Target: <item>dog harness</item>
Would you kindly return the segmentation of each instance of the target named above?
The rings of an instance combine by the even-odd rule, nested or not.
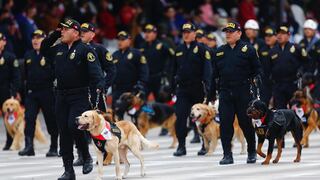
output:
[[[15,112],[10,114],[6,113],[5,116],[5,120],[10,124],[8,125],[13,125],[16,120],[18,119],[18,112]]]
[[[119,138],[119,143],[121,139],[121,133],[120,129],[115,125],[117,124],[106,122],[106,126],[105,127],[102,131],[98,136],[92,136],[92,138],[96,146],[101,152],[106,153],[105,145],[107,141],[112,139],[112,134],[113,134]]]
[[[267,126],[265,123],[265,120],[267,115],[263,116],[261,119],[257,119],[253,120],[255,124],[255,130],[257,135],[260,136],[265,136],[265,132],[266,133],[265,131]]]

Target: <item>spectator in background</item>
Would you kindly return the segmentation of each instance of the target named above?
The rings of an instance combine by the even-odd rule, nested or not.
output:
[[[256,21],[256,17],[254,9],[254,4],[253,0],[241,0],[240,4],[239,5],[239,12],[238,16],[239,22],[241,26],[242,27],[243,27],[246,21],[250,19],[255,19]]]
[[[209,31],[215,31],[216,29],[216,23],[215,16],[211,3],[212,0],[204,0],[203,4],[200,5],[199,10],[201,11],[201,15],[202,21],[206,24],[207,28],[204,30]]]
[[[42,18],[39,18],[38,22],[39,28],[43,29],[46,33],[49,33],[51,31],[55,30],[57,26],[58,26],[63,15],[63,12],[60,10],[59,5],[59,4],[52,2],[51,4],[50,2]]]
[[[129,33],[132,27],[132,24],[135,18],[136,14],[136,9],[133,7],[134,6],[127,1],[126,1],[120,10],[119,14],[120,22],[121,26],[120,27],[121,30],[129,31]]]
[[[16,16],[16,19],[19,25],[20,30],[22,35],[22,42],[20,46],[22,46],[24,52],[27,50],[32,49],[31,38],[32,40],[31,34],[37,29],[37,25],[35,23],[34,18],[37,13],[37,9],[35,5],[29,5],[25,8],[24,12],[21,13]]]
[[[103,38],[103,44],[108,44],[108,41],[116,38],[117,32],[116,23],[116,19],[114,15],[110,12],[109,7],[109,1],[107,0],[101,0],[100,3],[100,9],[97,18],[98,24],[100,27],[100,31]]]

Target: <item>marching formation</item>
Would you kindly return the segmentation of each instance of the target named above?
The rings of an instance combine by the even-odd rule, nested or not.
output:
[[[121,31],[117,34],[118,50],[112,53],[103,46],[93,41],[96,31],[95,25],[90,23],[81,24],[73,19],[65,19],[54,32],[47,35],[41,30],[37,30],[32,33],[32,49],[26,53],[23,63],[19,62],[14,55],[5,51],[6,37],[0,33],[0,100],[7,137],[3,150],[19,150],[18,156],[34,156],[34,138],[43,144],[50,138],[50,144],[46,157],[61,157],[65,171],[58,180],[76,180],[74,166],[82,166],[82,174],[89,174],[93,169],[94,161],[89,151],[90,143],[94,146],[97,157],[98,180],[103,178],[103,165],[109,165],[114,159],[116,179],[121,179],[128,176],[130,165],[127,156],[128,149],[139,159],[141,167],[140,175],[145,176],[145,168],[142,150],[147,148],[156,150],[160,145],[145,138],[149,130],[155,127],[162,127],[160,135],[171,134],[172,142],[169,148],[177,148],[172,156],[178,157],[187,155],[186,140],[189,132],[193,131],[194,136],[190,143],[201,143],[197,156],[213,155],[220,137],[224,155],[218,164],[225,165],[234,164],[232,139],[237,139],[241,144],[241,154],[247,154],[246,164],[256,163],[257,154],[265,159],[262,164],[266,165],[270,163],[276,140],[277,154],[271,163],[278,163],[285,145],[285,133],[291,132],[298,152],[293,162],[300,162],[304,147],[309,147],[309,134],[320,127],[320,103],[319,88],[320,40],[315,36],[317,23],[310,19],[305,22],[304,27],[305,38],[298,44],[291,43],[289,27],[282,25],[278,28],[268,27],[264,30],[264,40],[258,38],[259,23],[251,18],[245,23],[243,33],[239,23],[235,21],[229,21],[222,30],[226,37],[226,44],[217,47],[217,39],[215,35],[198,28],[193,23],[186,23],[181,27],[183,43],[174,48],[158,37],[158,30],[155,25],[147,24],[144,29],[144,40],[139,49],[132,47],[132,37],[129,32]],[[46,139],[37,116],[41,110],[50,137]],[[261,150],[266,138],[269,142],[267,153]],[[22,83],[25,87],[24,95],[17,91]],[[74,160],[74,144],[77,149],[78,159]],[[124,163],[125,168],[122,176],[119,163]],[[25,147],[20,147],[24,139]]]

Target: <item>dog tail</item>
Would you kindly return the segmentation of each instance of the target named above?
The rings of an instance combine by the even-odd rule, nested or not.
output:
[[[39,119],[36,120],[35,135],[35,139],[37,139],[40,143],[45,144],[47,143],[47,141],[43,132],[41,128],[41,125]]]
[[[141,141],[145,148],[146,147],[148,149],[157,149],[159,148],[159,144],[158,143],[147,140],[141,133],[139,133],[139,137]]]

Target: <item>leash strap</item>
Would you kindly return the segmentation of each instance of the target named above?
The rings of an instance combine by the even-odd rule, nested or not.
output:
[[[98,109],[99,102],[100,96],[101,91],[100,93],[100,91],[97,91],[96,102],[95,103],[95,107],[93,104],[91,100],[91,96],[92,98],[90,88],[88,88],[88,100],[91,107],[91,109],[95,110]]]

